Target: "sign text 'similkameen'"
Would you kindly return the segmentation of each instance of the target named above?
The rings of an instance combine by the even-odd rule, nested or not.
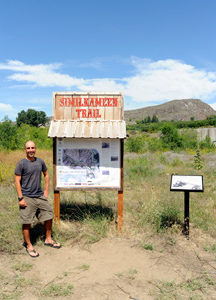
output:
[[[77,117],[80,118],[100,118],[101,116],[100,111],[100,107],[117,107],[118,105],[118,97],[62,97],[59,99],[59,103],[60,107],[77,107],[76,111],[77,113]],[[86,109],[88,106],[88,110]]]

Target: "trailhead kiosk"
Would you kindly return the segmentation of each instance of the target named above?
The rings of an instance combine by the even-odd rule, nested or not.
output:
[[[123,164],[124,140],[126,137],[126,124],[124,120],[124,102],[122,93],[93,93],[71,92],[53,92],[53,119],[50,126],[48,136],[53,138],[53,178],[54,200],[54,217],[56,221],[60,222],[60,191],[77,190],[114,190],[118,191],[118,215],[117,219],[118,229],[121,229],[123,221]]]

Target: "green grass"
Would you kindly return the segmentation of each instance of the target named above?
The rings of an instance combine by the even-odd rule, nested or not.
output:
[[[76,267],[76,268],[80,270],[85,271],[89,270],[90,266],[87,264],[83,264]]]
[[[135,279],[138,273],[139,272],[135,269],[129,269],[127,273],[129,273],[127,275],[128,279],[133,280]]]
[[[28,288],[35,289],[37,285],[37,280],[31,280],[23,276],[24,275],[19,273],[21,272],[25,272],[31,269],[30,264],[22,263],[18,263],[11,268],[13,271],[11,274],[10,270],[11,265],[9,265],[7,270],[4,270],[4,275],[0,275],[0,298],[1,300],[12,299],[22,299],[23,292]]]
[[[207,245],[205,248],[205,250],[209,252],[216,253],[216,244],[211,244],[213,245]]]
[[[43,296],[54,297],[58,297],[63,296],[63,297],[71,295],[73,292],[73,285],[71,284],[67,284],[67,285],[62,283],[60,284],[53,283],[49,285],[48,286],[41,290],[40,294]]]
[[[207,299],[213,299],[210,294],[210,290],[213,291],[216,283],[215,279],[206,275],[207,276],[203,276],[192,279],[189,279],[180,283],[175,283],[175,281],[159,281],[151,282],[154,287],[151,292],[151,294],[155,297],[154,299],[162,300],[169,299],[180,299],[192,299],[196,300]]]
[[[109,224],[110,222],[106,217],[102,216],[92,219],[87,219],[83,222],[84,228],[84,232],[81,236],[85,239],[86,243],[92,244],[107,236],[107,232],[109,228]]]
[[[32,264],[19,261],[20,262],[18,262],[13,266],[14,270],[22,272],[25,272],[31,270],[33,266]]]
[[[143,247],[146,251],[147,250],[153,251],[154,250],[154,246],[151,244],[144,244]]]

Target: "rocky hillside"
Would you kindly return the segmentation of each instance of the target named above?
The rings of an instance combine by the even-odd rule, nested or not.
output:
[[[211,115],[216,115],[216,111],[207,104],[198,99],[185,99],[181,100],[175,100],[167,102],[163,104],[152,106],[147,107],[139,109],[125,111],[124,116],[126,121],[142,120],[148,116],[152,117],[154,114],[158,117],[159,121],[165,120],[169,121],[174,120],[174,121],[183,120],[183,121],[190,120],[192,116],[196,120],[201,120],[206,118]]]

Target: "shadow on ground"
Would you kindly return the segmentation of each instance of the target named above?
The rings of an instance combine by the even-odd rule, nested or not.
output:
[[[32,227],[30,233],[30,238],[33,245],[39,240],[43,240],[44,242],[45,238],[45,232],[43,224],[39,223],[37,223],[33,226]]]
[[[89,204],[85,203],[83,204],[65,203],[61,203],[60,206],[60,211],[61,215],[60,216],[61,220],[76,221],[80,222],[85,220],[86,219],[91,219],[102,218],[100,217],[106,218],[110,220],[114,220],[114,214],[112,209],[108,207],[103,206],[99,204]],[[36,224],[32,226],[30,234],[31,234],[31,239],[33,246],[39,240],[43,240],[44,242],[45,236],[45,232],[43,224],[39,223],[36,223]]]
[[[60,205],[61,219],[63,220],[78,221],[82,221],[86,219],[94,219],[102,216],[111,220],[113,220],[114,216],[113,210],[111,208],[97,204],[89,204],[85,203],[83,204],[65,203],[61,203]]]

